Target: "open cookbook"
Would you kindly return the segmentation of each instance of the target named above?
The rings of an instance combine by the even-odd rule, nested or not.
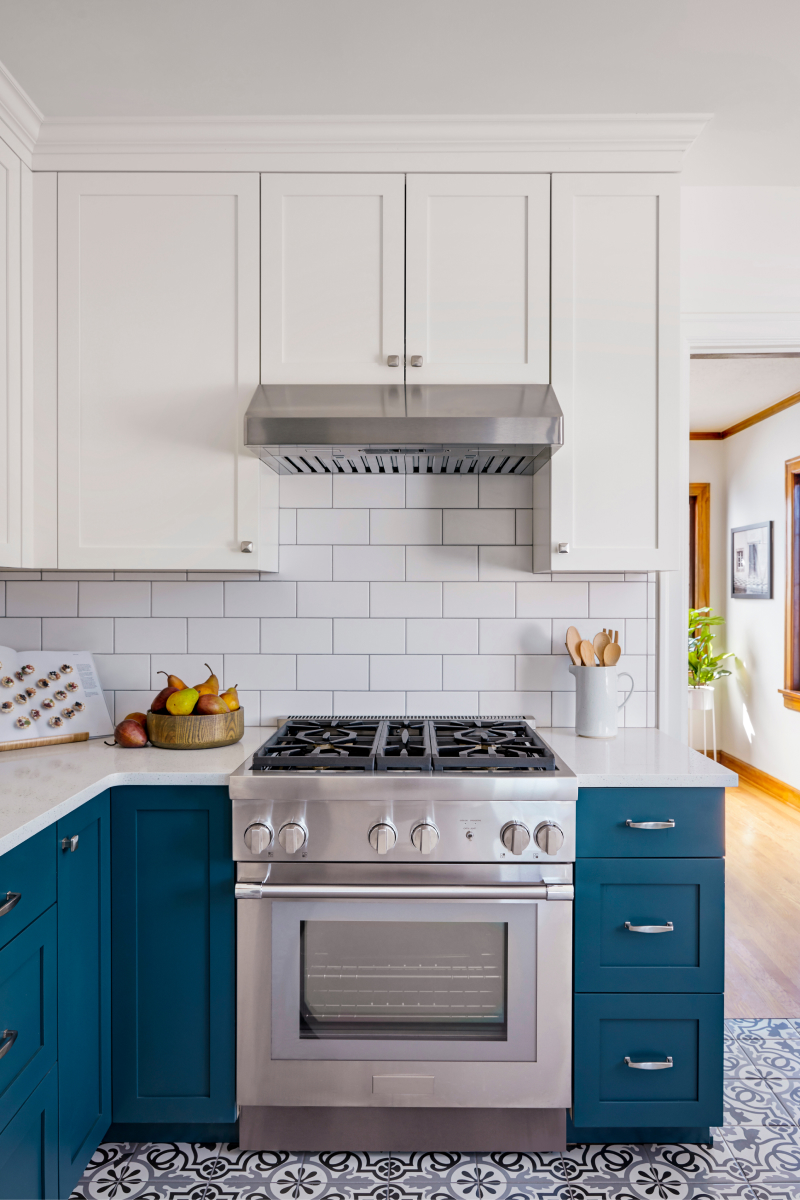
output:
[[[92,655],[89,651],[17,651],[0,645],[0,749],[23,742],[50,739],[73,740],[74,734],[92,738],[111,734],[113,729]]]

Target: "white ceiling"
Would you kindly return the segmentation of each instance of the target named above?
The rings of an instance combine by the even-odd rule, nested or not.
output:
[[[800,184],[800,91],[797,86],[797,47],[800,42],[800,4],[795,0],[601,0],[335,0],[0,0],[0,59],[47,117],[271,115],[716,112],[717,116],[688,155],[684,183]]]
[[[692,359],[690,369],[690,428],[692,432],[720,432],[748,417],[800,391],[800,358],[746,358],[742,356],[728,359]]]

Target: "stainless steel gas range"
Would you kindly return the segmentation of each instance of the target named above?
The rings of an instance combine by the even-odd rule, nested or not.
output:
[[[234,855],[237,861],[238,992],[238,1092],[241,1145],[256,1149],[337,1148],[356,1137],[360,1148],[531,1149],[563,1145],[565,1110],[571,1102],[571,959],[576,777],[523,718],[433,717],[344,718],[292,717],[231,777]]]

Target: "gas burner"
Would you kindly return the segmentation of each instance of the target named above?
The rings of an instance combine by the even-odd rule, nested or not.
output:
[[[423,718],[398,718],[386,718],[382,725],[380,743],[376,759],[378,770],[430,770],[432,753],[429,721]]]
[[[471,769],[498,770],[518,769],[537,770],[554,770],[555,766],[553,754],[542,740],[525,721],[499,718],[461,718],[433,722],[434,754],[434,766],[436,770]]]
[[[311,717],[307,718],[290,718],[254,755],[253,766],[254,770],[267,771],[299,769],[328,770],[356,769],[370,771],[374,769],[374,749],[381,724],[380,720]]]

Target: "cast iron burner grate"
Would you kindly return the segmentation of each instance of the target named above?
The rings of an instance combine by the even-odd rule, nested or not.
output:
[[[448,718],[426,717],[329,718],[314,717],[292,717],[253,755],[253,770],[264,772],[289,770],[342,771],[400,770],[422,773],[451,770],[507,771],[512,770],[556,770],[552,751],[525,720],[512,718],[463,716]]]

